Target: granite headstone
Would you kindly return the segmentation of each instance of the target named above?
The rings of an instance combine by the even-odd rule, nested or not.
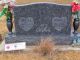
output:
[[[67,5],[52,4],[50,3],[35,3],[37,4],[32,4],[26,5],[28,4],[24,5],[18,5],[14,7],[14,15],[15,27],[16,37],[10,38],[6,38],[6,43],[10,43],[21,42],[26,42],[28,46],[29,45],[34,44],[40,41],[41,37],[46,37],[50,36],[55,40],[53,41],[57,44],[71,44],[72,41],[71,36],[71,27],[70,23],[71,19],[71,6]]]

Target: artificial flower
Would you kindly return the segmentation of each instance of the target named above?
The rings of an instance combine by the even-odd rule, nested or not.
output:
[[[78,2],[73,2],[71,3],[72,7],[72,12],[75,13],[79,11],[80,9],[80,4],[76,3]]]

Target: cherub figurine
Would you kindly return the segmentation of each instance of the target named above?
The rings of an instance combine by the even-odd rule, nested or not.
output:
[[[8,35],[11,35],[12,34],[13,22],[12,24],[13,14],[13,9],[15,1],[16,0],[1,0],[0,3],[0,4],[4,6],[4,7],[0,13],[0,18],[5,15],[6,16],[7,26],[9,32]]]

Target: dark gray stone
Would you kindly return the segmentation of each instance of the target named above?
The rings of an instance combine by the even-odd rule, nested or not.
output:
[[[72,42],[72,38],[71,37],[67,35],[65,36],[66,35],[62,36],[58,36],[60,35],[54,36],[30,36],[22,35],[18,35],[14,38],[15,37],[5,38],[6,39],[6,43],[10,43],[21,42],[26,42],[27,45],[35,45],[40,44],[38,43],[42,40],[40,39],[43,38],[51,37],[52,41],[56,42],[55,43],[55,44],[62,45],[70,45]]]
[[[56,43],[61,44],[70,44],[72,41],[70,34],[71,34],[71,28],[70,24],[71,18],[71,6],[65,5],[61,5],[46,3],[36,3],[38,4],[33,4],[20,6],[16,6],[14,9],[14,17],[15,23],[16,37],[14,38],[6,38],[6,43],[21,42],[25,41],[28,45],[30,42],[30,44],[34,43],[33,44],[38,41],[40,41],[41,37],[46,37],[50,36],[54,38]]]

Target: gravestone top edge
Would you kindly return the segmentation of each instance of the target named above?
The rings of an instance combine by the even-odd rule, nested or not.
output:
[[[63,6],[72,6],[69,4],[62,4],[49,2],[34,2],[36,3],[31,3],[25,4],[15,5],[15,7],[24,6],[30,5],[41,4],[51,4]]]

